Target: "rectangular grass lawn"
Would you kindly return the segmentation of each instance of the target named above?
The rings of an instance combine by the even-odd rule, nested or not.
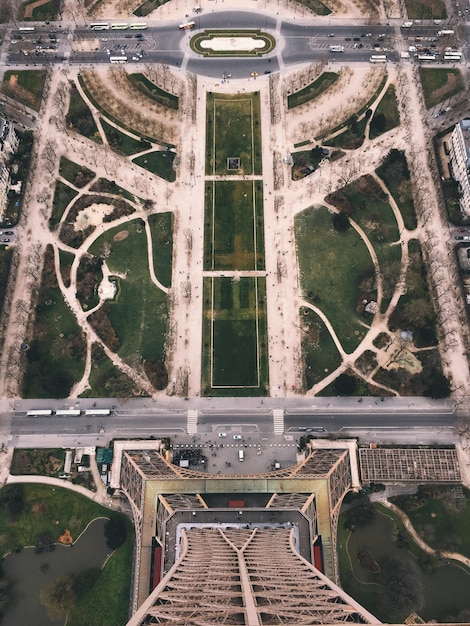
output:
[[[264,240],[262,186],[261,181],[212,181],[206,183],[205,195],[204,270],[264,270]]]
[[[206,154],[206,175],[246,175],[261,175],[261,142],[260,119],[260,103],[259,92],[249,94],[227,95],[209,93],[207,99]],[[229,169],[228,158],[239,158],[239,168]]]
[[[203,390],[206,395],[266,395],[268,374],[267,361],[266,320],[266,286],[264,278],[244,277],[235,280],[231,277],[205,277],[204,282],[203,365]]]

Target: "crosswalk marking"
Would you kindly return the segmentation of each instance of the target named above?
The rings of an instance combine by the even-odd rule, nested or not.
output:
[[[283,434],[284,432],[284,410],[282,409],[274,409],[273,412],[273,416],[274,434]]]
[[[191,435],[196,434],[197,434],[198,415],[198,411],[196,410],[188,410],[187,413],[187,433]]]

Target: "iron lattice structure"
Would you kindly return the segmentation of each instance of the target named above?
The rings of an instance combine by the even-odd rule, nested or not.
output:
[[[232,625],[245,624],[250,626],[279,624],[300,625],[352,623],[381,623],[297,553],[294,547],[294,529],[204,529],[182,531],[182,549],[178,561],[130,622],[128,626],[173,625],[212,626],[218,624]]]
[[[134,515],[137,537],[135,579],[133,607],[135,611],[146,604],[149,591],[151,565],[154,541],[164,549],[163,575],[167,581],[177,559],[181,570],[176,577],[186,571],[185,560],[196,558],[194,550],[188,548],[183,551],[186,556],[182,562],[173,537],[170,543],[168,538],[175,515],[184,511],[194,520],[199,519],[198,511],[211,512],[204,498],[204,494],[217,493],[243,494],[248,493],[265,493],[272,494],[265,508],[273,518],[289,515],[280,511],[298,511],[309,528],[310,544],[303,556],[297,553],[297,563],[302,562],[303,571],[313,573],[317,591],[326,582],[337,581],[336,546],[336,527],[342,499],[351,486],[350,449],[340,447],[311,450],[307,457],[296,465],[255,475],[216,475],[175,466],[165,459],[159,450],[126,449],[122,451],[120,486],[131,502]],[[311,557],[314,543],[320,535],[322,540],[324,577],[306,559]],[[259,545],[268,534],[259,528],[250,541],[250,550]],[[186,528],[179,541],[186,546],[186,540],[193,532]],[[266,615],[253,623],[290,623],[286,620],[266,622]],[[201,554],[201,559],[209,559],[209,545]],[[270,585],[280,584],[281,578],[273,575]],[[295,550],[284,551],[284,557],[289,561]],[[217,546],[221,536],[227,546],[227,531],[223,530],[223,536],[218,535]],[[215,576],[213,589],[218,589],[219,582]],[[193,598],[188,587],[188,603]],[[226,623],[252,623],[241,618],[239,622]],[[194,623],[181,618],[181,623]],[[247,599],[243,595],[243,602],[239,601],[241,607]],[[311,617],[301,623],[311,623]],[[217,567],[214,562],[211,566],[215,572]],[[203,623],[212,623],[210,619]],[[217,519],[217,512],[212,515]],[[169,560],[168,555],[175,557]]]

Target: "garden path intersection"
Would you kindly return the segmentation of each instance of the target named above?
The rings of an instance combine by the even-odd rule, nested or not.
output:
[[[131,163],[130,159],[112,153],[104,137],[104,148],[100,149],[91,141],[74,133],[59,129],[51,121],[55,105],[54,95],[64,78],[76,79],[79,68],[51,69],[51,84],[38,131],[37,154],[42,153],[48,140],[55,139],[59,147],[57,157],[64,155],[83,167],[93,165],[97,177],[108,178],[111,171],[117,184],[139,197],[144,194],[156,204],[153,212],[173,211],[175,218],[171,323],[175,331],[175,342],[168,357],[169,379],[187,378],[187,397],[194,398],[201,392],[202,370],[203,276],[239,275],[237,268],[224,272],[217,270],[203,272],[205,182],[223,179],[205,172],[207,93],[235,94],[259,91],[261,104],[262,178],[254,175],[249,179],[262,180],[265,241],[265,269],[254,272],[266,278],[269,369],[269,394],[273,397],[295,397],[302,387],[300,307],[310,308],[319,315],[329,330],[342,358],[342,364],[305,393],[312,396],[322,390],[342,372],[355,368],[357,358],[370,349],[377,353],[374,340],[387,329],[390,315],[403,290],[403,281],[399,281],[386,312],[376,314],[360,345],[352,352],[346,351],[329,320],[318,307],[306,301],[300,288],[294,217],[308,206],[325,204],[325,195],[360,175],[373,174],[391,148],[403,149],[409,157],[410,167],[419,171],[429,194],[427,202],[435,208],[429,220],[411,231],[406,229],[394,198],[390,202],[400,231],[401,271],[403,276],[408,262],[408,243],[414,238],[431,242],[439,256],[438,274],[447,292],[445,311],[441,311],[441,326],[454,341],[440,343],[444,368],[462,397],[469,392],[469,375],[463,331],[459,324],[461,304],[456,293],[447,286],[452,284],[452,272],[447,249],[448,229],[442,218],[428,163],[429,140],[413,66],[390,66],[382,94],[391,83],[396,84],[402,125],[376,139],[366,138],[361,147],[346,153],[342,159],[325,163],[303,181],[291,181],[289,165],[283,163],[277,172],[273,164],[273,155],[281,158],[289,156],[301,122],[313,126],[329,115],[336,104],[332,96],[323,94],[300,122],[298,115],[288,115],[282,110],[281,118],[273,124],[269,113],[273,96],[285,101],[285,83],[262,77],[220,83],[208,77],[198,77],[194,113],[180,115],[178,150],[181,164],[176,182],[172,185]],[[48,243],[54,245],[56,270],[62,292],[87,338],[87,357],[84,375],[70,394],[75,398],[86,389],[91,365],[91,343],[102,343],[106,354],[120,370],[132,377],[141,388],[156,400],[167,399],[166,391],[157,392],[141,374],[103,344],[87,320],[90,312],[84,312],[75,296],[76,282],[65,288],[59,269],[59,249],[71,251],[49,229],[37,197],[44,183],[44,175],[38,168],[33,176],[30,209],[23,219],[20,264],[14,299],[29,302],[34,285],[25,270],[29,249],[39,247],[42,251]],[[11,316],[0,363],[0,391],[2,396],[8,396],[13,384],[7,373],[21,329],[15,316]],[[350,77],[346,67],[342,79],[341,101],[353,100],[372,69],[358,66]],[[148,229],[148,212],[140,206],[131,217],[100,225],[79,249],[84,253],[105,231],[140,217]],[[167,18],[192,9],[192,4],[171,2],[161,7],[160,16]],[[380,270],[367,234],[352,219],[352,225],[369,249],[377,271],[380,293]],[[155,276],[152,261],[152,240],[148,237],[148,256],[151,279],[157,288],[168,291]],[[100,128],[98,114],[85,93],[81,92]],[[187,253],[187,232],[192,233],[191,254]],[[267,12],[275,7],[265,2],[257,4]],[[98,70],[105,82],[109,80],[107,68]],[[192,294],[190,298],[183,296],[188,283]],[[72,272],[73,276],[79,260],[77,253]],[[387,355],[379,351],[379,358],[385,362]],[[376,178],[385,193],[385,184]],[[245,0],[239,6],[252,6]],[[338,71],[340,63],[329,68]],[[231,181],[245,177],[230,176]],[[283,183],[276,179],[280,171]]]

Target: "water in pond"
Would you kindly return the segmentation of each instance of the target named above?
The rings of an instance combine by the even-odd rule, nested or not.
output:
[[[33,548],[26,548],[21,553],[8,555],[2,562],[5,577],[11,584],[9,605],[5,609],[2,626],[58,626],[64,623],[62,619],[54,622],[49,619],[46,608],[39,603],[39,594],[42,589],[62,575],[75,574],[91,568],[101,568],[111,551],[106,544],[104,533],[104,525],[107,520],[103,518],[99,518],[91,523],[73,546],[57,545],[53,552],[43,552],[37,555]]]
[[[418,612],[421,617],[426,620],[449,621],[456,617],[459,612],[470,608],[470,573],[464,568],[455,563],[444,563],[431,571],[419,570],[423,586],[424,605]],[[354,575],[359,580],[367,585],[363,587],[365,594],[364,599],[370,597],[370,591],[379,591],[380,579],[380,573],[372,573],[372,568],[363,567],[359,564],[357,557],[359,550],[364,548],[372,559],[380,565],[387,557],[398,556],[404,560],[411,560],[416,562],[416,558],[405,546],[399,547],[398,542],[393,540],[393,533],[395,526],[393,519],[384,513],[377,511],[374,521],[366,526],[356,528],[349,539],[348,550]],[[380,601],[373,607],[368,605],[364,602],[365,606],[380,619],[386,620],[387,616],[380,614]],[[406,534],[407,540],[411,545],[412,539]],[[362,598],[356,596],[357,601],[361,602]],[[345,583],[346,592],[349,588]]]

